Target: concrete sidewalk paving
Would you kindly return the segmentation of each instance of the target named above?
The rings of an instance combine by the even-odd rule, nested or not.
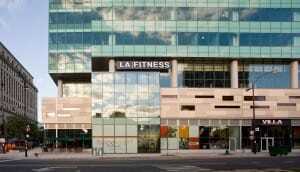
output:
[[[29,150],[28,155],[30,155],[26,158],[24,152],[12,151],[6,154],[0,154],[0,159],[49,159],[55,160],[64,159],[71,159],[75,160],[82,159],[105,159],[128,160],[149,160],[154,159],[152,160],[174,159],[178,159],[182,158],[186,159],[197,158],[227,158],[250,157],[268,157],[270,156],[268,152],[261,152],[254,154],[248,150],[244,151],[230,152],[229,156],[225,154],[225,150],[194,150],[168,151],[162,151],[162,153],[154,154],[105,154],[102,156],[93,156],[90,150],[85,150],[82,152],[77,153],[75,152],[61,152],[57,151],[51,152],[43,152],[39,147],[35,149]],[[295,150],[289,154],[288,157],[295,156],[300,156],[300,150]],[[39,156],[35,156],[36,153]]]

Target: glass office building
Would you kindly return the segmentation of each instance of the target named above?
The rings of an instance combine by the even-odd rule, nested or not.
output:
[[[161,152],[167,149],[245,149],[250,147],[249,133],[253,122],[265,129],[256,138],[261,150],[268,149],[266,145],[287,144],[299,149],[300,129],[300,98],[298,61],[300,57],[300,2],[296,0],[136,0],[49,0],[49,73],[58,86],[58,98],[90,98],[90,121],[84,121],[86,130],[91,128],[92,148],[103,148],[104,153],[132,153]],[[71,121],[45,117],[45,125],[49,127],[49,131],[60,130],[58,123],[66,123],[62,129],[81,129],[83,125],[66,128]],[[279,138],[277,130],[283,131],[283,126],[289,126],[284,137]],[[247,88],[255,84],[255,97]],[[252,108],[256,109],[256,119],[253,119]],[[278,128],[276,121],[286,121]],[[169,64],[164,67],[160,66],[165,62]],[[267,120],[276,120],[268,124]],[[251,104],[253,98],[256,104]],[[51,112],[46,111],[45,116]]]

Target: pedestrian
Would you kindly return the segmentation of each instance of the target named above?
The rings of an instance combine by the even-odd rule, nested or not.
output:
[[[5,153],[5,144],[3,142],[1,145],[1,152],[4,153]]]

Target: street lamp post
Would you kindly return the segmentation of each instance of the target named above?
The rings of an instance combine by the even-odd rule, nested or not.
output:
[[[85,136],[88,132],[88,130],[86,129],[82,129],[83,133],[82,134],[83,138],[82,136],[83,143],[82,141],[82,147],[84,150],[85,146]]]
[[[273,69],[271,72],[268,72],[264,73],[256,78],[257,79],[253,80],[252,79],[251,88],[246,89],[246,91],[252,90],[252,122],[250,134],[250,139],[252,142],[252,151],[255,155],[257,152],[257,139],[258,135],[257,132],[259,132],[259,128],[256,128],[255,119],[256,121],[255,102],[255,85],[258,80],[267,75],[272,74],[276,74],[277,72],[278,71]]]
[[[27,111],[27,91],[29,88],[26,82],[26,78],[23,78],[24,82],[24,94],[23,92],[24,96],[24,117],[28,118],[26,117]],[[28,157],[28,143],[29,135],[30,127],[28,124],[26,127],[25,142],[25,157]]]
[[[250,138],[252,141],[252,151],[255,155],[257,152],[257,140],[256,142],[257,137],[255,136],[258,136],[254,133],[256,133],[255,122],[256,117],[255,110],[255,90],[254,83],[252,83],[251,86],[251,88],[247,89],[247,91],[252,90],[252,122],[250,134]]]
[[[1,81],[0,86],[0,90],[1,94],[0,99],[1,97],[1,106],[2,122],[2,133],[4,140],[3,147],[2,149],[3,153],[6,153],[5,146],[6,148],[6,130],[5,121],[4,106],[3,108],[4,104],[4,85],[3,81]]]

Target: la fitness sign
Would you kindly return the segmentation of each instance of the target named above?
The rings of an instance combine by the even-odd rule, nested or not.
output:
[[[116,64],[116,69],[119,70],[166,70],[171,68],[171,63],[168,61],[117,61]]]

